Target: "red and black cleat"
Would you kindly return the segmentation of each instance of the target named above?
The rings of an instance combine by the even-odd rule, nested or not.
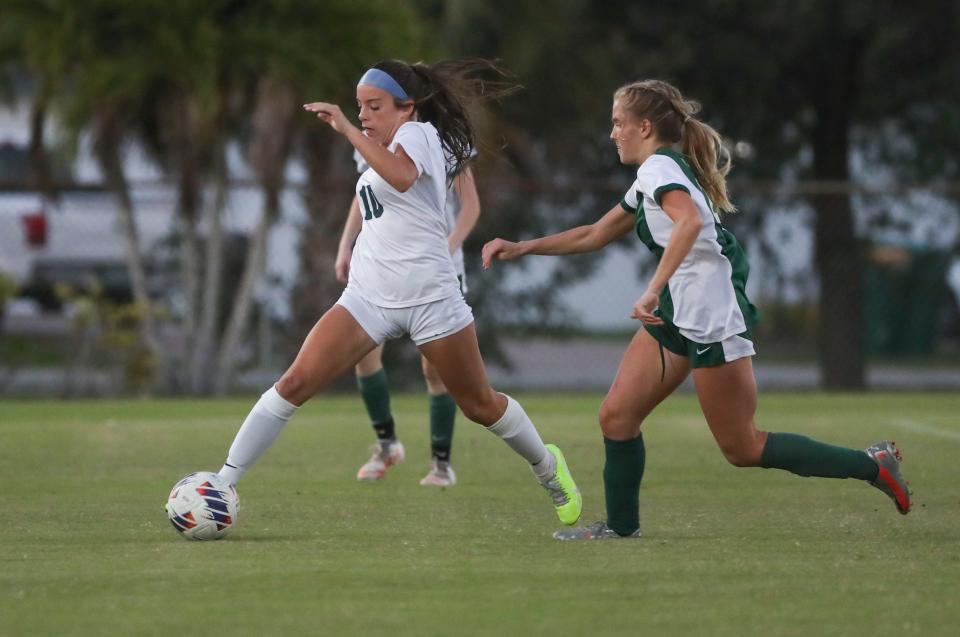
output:
[[[902,459],[901,453],[893,441],[882,441],[868,447],[865,451],[877,464],[879,471],[877,477],[871,484],[889,496],[894,502],[899,512],[904,515],[910,512],[912,491],[900,470],[900,466]]]

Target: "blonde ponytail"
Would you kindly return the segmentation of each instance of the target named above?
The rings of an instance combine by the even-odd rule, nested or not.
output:
[[[614,96],[637,120],[649,119],[658,138],[670,144],[680,143],[682,153],[686,156],[697,180],[716,209],[723,212],[735,212],[736,208],[728,198],[725,178],[731,168],[730,154],[723,145],[720,134],[710,126],[694,117],[700,110],[700,103],[685,99],[677,88],[666,82],[659,80],[644,80],[625,85],[616,91]]]
[[[707,124],[692,117],[684,124],[681,142],[682,153],[687,157],[698,180],[709,198],[718,210],[729,213],[736,212],[736,208],[728,198],[726,183],[726,177],[732,166],[729,152],[723,145],[722,140],[717,131]]]

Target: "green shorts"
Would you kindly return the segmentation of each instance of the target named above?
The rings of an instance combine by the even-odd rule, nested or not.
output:
[[[691,368],[698,368],[716,366],[745,357],[755,355],[751,334],[749,329],[742,333],[714,343],[700,343],[692,341],[681,334],[676,326],[665,320],[663,325],[644,325],[645,330],[652,335],[663,348],[675,354],[689,358]]]

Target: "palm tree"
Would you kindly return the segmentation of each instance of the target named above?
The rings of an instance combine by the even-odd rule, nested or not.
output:
[[[309,122],[298,106],[310,97],[327,96],[353,102],[352,86],[362,69],[380,57],[403,57],[418,48],[420,40],[412,8],[404,4],[380,0],[362,5],[342,0],[321,4],[305,2],[254,8],[244,29],[239,29],[237,42],[240,49],[257,56],[243,57],[256,76],[247,158],[256,175],[263,193],[264,206],[261,218],[250,241],[245,266],[222,341],[215,380],[215,391],[220,395],[230,387],[238,350],[247,328],[256,286],[263,276],[267,237],[280,214],[280,196],[285,183],[285,172],[299,129]]]
[[[176,182],[177,249],[179,256],[179,277],[183,299],[180,321],[181,346],[178,384],[200,394],[208,382],[215,339],[222,265],[222,241],[221,214],[227,198],[228,178],[225,156],[229,137],[229,104],[237,82],[226,46],[233,26],[229,9],[234,3],[181,3],[161,8],[152,18],[153,23],[151,55],[161,63],[151,87],[151,109],[144,123],[144,142],[150,154]],[[216,190],[213,202],[205,201],[204,193],[212,183]],[[201,224],[205,217],[209,222],[206,243],[201,238]]]
[[[290,86],[266,74],[259,79],[251,126],[252,138],[249,151],[249,161],[256,173],[264,195],[264,202],[261,217],[249,241],[245,265],[221,345],[215,384],[217,394],[225,393],[231,379],[237,350],[248,322],[255,287],[263,273],[268,233],[280,215],[280,199],[285,180],[285,173],[298,117],[300,113],[298,96]]]
[[[6,73],[7,88],[4,92],[7,102],[16,101],[16,85],[19,79],[28,78],[31,84],[29,130],[30,185],[47,201],[54,202],[58,199],[57,186],[54,182],[45,138],[46,126],[55,93],[63,89],[69,74],[71,42],[77,19],[75,7],[67,2],[52,0],[45,2],[14,2],[5,8],[4,18],[0,25],[0,60]]]

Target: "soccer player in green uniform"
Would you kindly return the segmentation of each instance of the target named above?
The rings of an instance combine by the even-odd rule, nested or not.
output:
[[[390,467],[404,460],[406,453],[403,443],[397,438],[394,418],[390,405],[390,391],[382,360],[384,344],[380,344],[355,366],[358,387],[377,439],[372,448],[372,455],[357,471],[357,480],[365,482],[373,482],[382,479]],[[456,485],[456,476],[451,463],[451,452],[457,406],[435,369],[426,358],[421,356],[421,367],[428,392],[431,450],[432,459],[429,471],[420,481],[421,486],[449,487]],[[446,195],[445,218],[448,245],[462,293],[467,292],[463,243],[476,224],[480,214],[480,201],[471,167],[467,165],[455,174],[448,175],[449,184]],[[335,273],[339,282],[348,283],[353,248],[361,229],[362,216],[359,199],[355,196],[350,207],[341,237],[335,262]],[[369,168],[362,156],[355,150],[354,159],[360,175]],[[456,164],[451,160],[447,163],[451,168]],[[473,150],[471,159],[477,154]]]
[[[595,223],[548,236],[514,243],[497,238],[483,246],[484,267],[489,267],[493,259],[511,260],[527,254],[558,255],[596,251],[634,229],[659,262],[648,286],[633,307],[632,317],[643,323],[627,350],[598,415],[607,455],[603,474],[608,519],[589,526],[559,531],[553,535],[560,540],[640,537],[639,490],[646,460],[641,426],[648,415],[692,373],[700,405],[712,433],[726,459],[735,466],[785,469],[798,475],[862,479],[890,496],[901,514],[910,512],[911,492],[900,471],[900,451],[888,440],[861,451],[831,445],[799,435],[758,430],[754,422],[757,394],[751,359],[755,353],[750,333],[758,314],[744,292],[749,268],[746,256],[735,237],[721,225],[719,213],[736,210],[727,195],[725,181],[729,160],[718,166],[718,155],[724,152],[718,132],[695,118],[700,104],[685,99],[675,87],[663,81],[647,80],[624,85],[614,94],[611,135],[622,163],[639,166],[636,180],[621,201]]]

